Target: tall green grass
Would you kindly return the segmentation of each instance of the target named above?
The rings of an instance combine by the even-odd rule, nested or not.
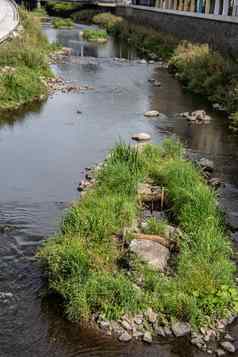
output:
[[[24,29],[23,33],[18,37],[6,43],[0,49],[0,89],[1,93],[0,100],[0,110],[13,109],[27,103],[47,95],[47,89],[40,77],[47,77],[52,76],[52,74],[48,64],[48,58],[47,56],[50,50],[50,46],[45,36],[42,34],[40,26],[40,19],[31,14],[26,11],[21,9],[20,12],[21,21]],[[5,66],[11,67],[10,70],[4,71]]]
[[[47,241],[38,253],[49,272],[49,287],[64,297],[67,315],[71,319],[89,319],[92,313],[100,311],[109,319],[115,319],[126,313],[143,312],[147,307],[151,307],[167,319],[178,318],[190,321],[194,327],[210,323],[215,319],[223,317],[238,309],[238,295],[234,277],[235,268],[230,258],[232,253],[230,244],[226,236],[221,214],[217,207],[216,195],[206,184],[195,167],[183,157],[184,150],[181,144],[169,139],[161,145],[146,145],[142,152],[138,152],[136,148],[120,143],[112,151],[97,175],[96,184],[87,194],[68,211],[62,223],[60,235]],[[130,227],[139,216],[141,209],[137,200],[137,184],[148,179],[152,180],[155,184],[164,186],[168,192],[170,214],[183,231],[179,241],[180,251],[176,259],[173,273],[161,274],[152,270],[145,264],[134,257],[130,257],[131,270],[130,275],[119,263],[127,254],[121,240],[115,239],[115,235],[120,236],[125,227]],[[149,233],[163,234],[167,222],[156,222],[152,219],[148,225]]]

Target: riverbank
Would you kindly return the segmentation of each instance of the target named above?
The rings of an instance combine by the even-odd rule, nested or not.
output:
[[[111,35],[116,37],[134,47],[139,55],[149,60],[157,60],[161,58],[168,61],[170,70],[182,83],[187,90],[205,98],[212,104],[214,108],[228,113],[227,116],[230,128],[236,133],[238,120],[237,118],[238,104],[237,98],[238,82],[236,78],[238,71],[238,67],[236,61],[232,58],[225,58],[217,52],[212,50],[205,44],[201,45],[178,41],[175,37],[167,34],[160,33],[154,29],[135,24],[112,14],[106,13],[93,16],[93,22],[100,26],[104,27]]]
[[[146,145],[143,150],[122,144],[117,145],[111,152],[104,164],[87,174],[88,183],[84,183],[84,191],[80,201],[75,203],[65,216],[59,235],[49,240],[41,249],[39,255],[44,263],[49,275],[49,288],[63,297],[68,318],[74,320],[95,321],[101,328],[114,334],[122,341],[141,338],[146,342],[151,342],[153,335],[169,336],[173,333],[178,336],[192,333],[193,342],[202,349],[218,348],[219,343],[225,339],[225,325],[232,321],[237,312],[238,293],[234,277],[235,268],[231,260],[231,247],[227,238],[221,214],[218,209],[215,192],[208,187],[196,168],[185,159],[183,147],[178,143],[167,139],[162,146]],[[199,327],[203,327],[204,337],[194,333]]]
[[[48,61],[48,56],[53,47],[49,45],[48,41],[41,31],[40,20],[32,14],[24,10],[20,9],[20,15],[22,27],[22,31],[17,34],[13,39],[9,41],[0,48],[0,89],[1,93],[0,102],[0,111],[12,111],[32,102],[44,100],[48,96],[47,80],[53,76]]]

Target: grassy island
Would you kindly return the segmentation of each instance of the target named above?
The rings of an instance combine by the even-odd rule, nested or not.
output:
[[[106,31],[104,30],[96,29],[88,28],[90,29],[85,29],[82,34],[84,39],[91,42],[100,42],[102,43],[107,42],[108,38],[108,35]]]
[[[0,107],[0,111],[13,110],[18,108],[33,101],[42,99],[46,97],[48,92],[47,88],[46,79],[52,76],[52,74],[48,62],[48,55],[51,48],[46,37],[42,34],[40,24],[40,19],[27,11],[20,9],[20,14],[23,31],[16,37],[4,44],[0,49]]]
[[[189,322],[194,327],[204,326],[238,311],[238,293],[234,277],[235,267],[231,260],[232,251],[218,207],[215,192],[209,188],[197,168],[184,158],[184,150],[180,143],[168,139],[161,145],[145,145],[142,150],[120,143],[111,151],[109,156],[102,166],[94,172],[93,184],[69,210],[64,218],[58,235],[49,239],[41,249],[39,255],[48,273],[49,288],[63,297],[68,318],[74,320],[88,320],[96,313],[100,313],[110,320],[115,320],[126,314],[130,316],[143,312],[150,308],[156,312],[158,321],[162,323],[177,319]],[[174,237],[179,248],[178,252],[172,254],[168,267],[162,272],[153,269],[130,251],[130,243],[135,237],[135,229],[151,235],[160,234],[163,238],[167,225],[179,228],[180,234]],[[166,198],[164,208],[166,219],[161,220],[155,216],[148,219],[145,230],[141,222],[142,213],[146,207],[138,195],[138,186],[145,182],[163,188]],[[160,210],[160,204],[156,206],[156,201],[154,210]]]

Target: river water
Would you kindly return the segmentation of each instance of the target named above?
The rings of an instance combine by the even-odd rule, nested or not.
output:
[[[54,30],[47,26],[44,30],[50,40],[58,40],[62,45],[74,48],[74,55],[64,63],[54,66],[54,70],[66,80],[73,81],[82,85],[90,85],[96,89],[78,93],[58,93],[42,105],[34,105],[22,112],[10,117],[2,117],[0,123],[0,261],[0,357],[37,357],[116,356],[129,356],[198,357],[206,355],[194,349],[186,339],[157,340],[150,347],[137,343],[123,345],[75,323],[68,322],[61,314],[62,310],[55,299],[46,296],[46,281],[34,256],[41,243],[56,231],[64,210],[73,199],[78,199],[77,186],[84,173],[84,168],[102,160],[108,151],[119,139],[130,140],[131,135],[137,132],[149,132],[154,142],[160,142],[165,136],[176,134],[191,151],[193,155],[200,157],[205,156],[215,161],[216,174],[224,179],[226,186],[222,193],[222,203],[226,208],[233,230],[238,229],[238,139],[230,134],[226,127],[224,118],[209,110],[201,99],[185,94],[179,83],[168,74],[167,70],[159,68],[156,64],[142,64],[135,60],[135,54],[124,46],[110,40],[108,44],[100,45],[84,44],[84,57],[80,58],[81,49],[80,26],[75,30]],[[208,126],[191,125],[175,114],[202,108],[208,110],[214,119]],[[158,109],[163,115],[156,119],[144,119],[143,112],[151,109]],[[147,80],[152,77],[161,81],[161,87],[155,87]],[[238,335],[238,329],[235,325],[231,333]],[[122,57],[130,60],[118,61],[114,57]],[[83,114],[76,114],[79,109]]]

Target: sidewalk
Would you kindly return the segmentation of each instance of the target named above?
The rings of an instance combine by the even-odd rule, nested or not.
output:
[[[0,0],[0,42],[1,42],[7,38],[10,33],[14,30],[18,23],[18,16],[17,11],[14,5],[11,1],[7,0]]]

